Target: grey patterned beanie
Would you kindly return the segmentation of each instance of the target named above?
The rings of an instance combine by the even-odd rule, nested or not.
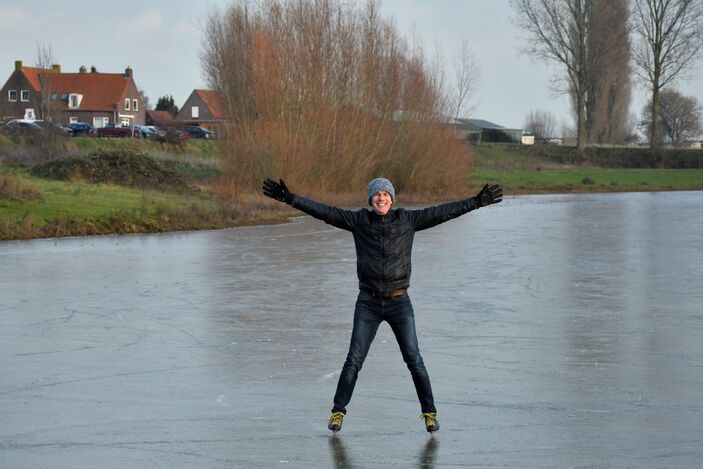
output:
[[[376,192],[383,191],[387,192],[390,194],[392,202],[395,202],[395,190],[392,184],[388,179],[384,178],[376,178],[369,182],[368,187],[368,202],[371,207],[372,203],[372,197]]]

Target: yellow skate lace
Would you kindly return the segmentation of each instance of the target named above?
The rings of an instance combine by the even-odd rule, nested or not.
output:
[[[341,412],[333,412],[335,413],[331,413],[328,419],[332,425],[341,426],[342,420],[345,414]]]
[[[427,427],[432,426],[436,426],[436,418],[437,414],[428,412],[429,413],[422,413],[420,416],[421,419],[425,419],[426,428]]]

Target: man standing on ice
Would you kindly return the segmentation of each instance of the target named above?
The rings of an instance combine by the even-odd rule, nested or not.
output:
[[[327,205],[291,193],[282,179],[276,181],[265,179],[262,192],[267,196],[286,203],[299,210],[338,228],[352,232],[356,248],[359,285],[360,290],[355,307],[353,329],[348,354],[341,372],[328,421],[328,428],[334,432],[339,431],[354,389],[357,378],[380,323],[385,320],[390,326],[399,345],[404,361],[409,368],[421,407],[421,416],[425,421],[426,430],[432,433],[440,429],[430,382],[418,345],[413,309],[407,290],[410,284],[412,243],[416,231],[427,229],[476,209],[502,201],[503,192],[499,185],[485,185],[477,196],[417,210],[391,209],[396,200],[394,187],[388,179],[376,178],[368,183],[368,202],[372,209],[346,210]]]

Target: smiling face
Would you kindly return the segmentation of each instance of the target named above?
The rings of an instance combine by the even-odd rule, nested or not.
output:
[[[387,214],[391,208],[392,202],[391,196],[388,192],[384,191],[379,191],[374,193],[372,197],[372,207],[374,211],[379,215],[383,216]]]

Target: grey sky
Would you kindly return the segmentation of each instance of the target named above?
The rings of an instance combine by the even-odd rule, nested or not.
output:
[[[133,68],[136,82],[154,104],[159,96],[171,94],[180,107],[193,89],[206,87],[200,68],[201,26],[210,10],[230,4],[232,0],[170,0],[103,2],[76,0],[67,3],[53,0],[0,0],[0,29],[5,39],[0,50],[0,81],[4,81],[14,69],[14,60],[23,60],[26,65],[34,65],[38,43],[51,45],[56,60],[64,71],[77,71],[81,65],[92,66],[103,72],[120,72],[128,65]],[[486,119],[507,127],[521,128],[530,110],[548,110],[561,122],[571,123],[569,104],[565,96],[555,96],[547,86],[555,71],[551,66],[518,53],[523,34],[510,22],[513,12],[507,0],[380,0],[383,16],[394,21],[399,32],[409,38],[415,36],[421,40],[427,57],[439,50],[445,60],[448,78],[452,76],[451,65],[463,39],[468,39],[480,71],[479,87],[474,97],[475,111],[471,117]],[[692,68],[693,79],[676,84],[682,92],[702,102],[702,56]],[[639,115],[649,94],[641,85],[634,86],[631,112]]]

